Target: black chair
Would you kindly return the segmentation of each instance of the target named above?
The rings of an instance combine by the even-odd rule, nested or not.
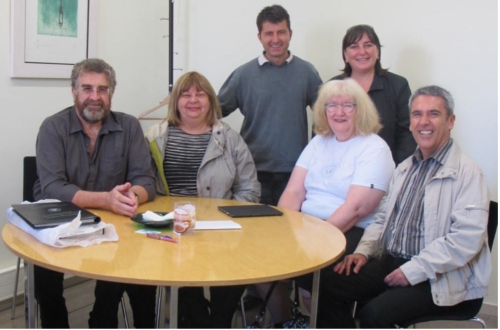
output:
[[[486,324],[481,318],[477,317],[482,305],[482,299],[472,304],[465,301],[456,305],[450,312],[443,314],[433,314],[407,321],[400,325],[403,328],[407,328],[418,323],[433,321],[470,321],[480,323],[484,330],[486,328]],[[489,249],[491,250],[493,245],[498,223],[498,202],[491,201],[489,208],[488,224],[487,228]]]
[[[23,201],[34,202],[33,190],[35,182],[38,178],[37,170],[36,157],[34,156],[26,156],[23,160]],[[11,310],[11,319],[15,319],[15,310],[17,294],[19,277],[20,264],[21,258],[18,258],[16,271],[15,284],[14,288],[12,305]],[[129,328],[127,313],[123,296],[121,298],[121,304],[124,320],[125,327]],[[38,310],[36,310],[36,315],[38,315]],[[36,306],[38,309],[38,303]]]
[[[23,158],[23,201],[34,202],[33,191],[34,184],[38,178],[36,166],[36,156],[28,156]],[[19,278],[19,274],[21,258],[18,258],[16,270],[15,283],[12,301],[11,314],[11,319],[15,319],[15,310]]]
[[[28,156],[24,157],[23,164],[23,201],[35,202],[33,194],[33,188],[35,183],[38,178],[37,171],[36,156]]]

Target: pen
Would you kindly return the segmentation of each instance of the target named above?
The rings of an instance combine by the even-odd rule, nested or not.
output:
[[[171,237],[167,235],[154,234],[148,233],[147,236],[149,238],[166,241],[174,243],[178,243],[178,240],[174,239]]]

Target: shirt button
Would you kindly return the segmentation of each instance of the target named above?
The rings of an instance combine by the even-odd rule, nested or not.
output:
[[[206,187],[207,190],[210,190],[210,187]]]
[[[219,136],[221,132],[219,131],[217,131],[217,133]]]

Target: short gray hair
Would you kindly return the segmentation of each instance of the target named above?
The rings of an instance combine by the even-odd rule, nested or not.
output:
[[[71,75],[71,87],[75,90],[77,83],[78,79],[82,72],[87,72],[102,73],[106,75],[108,79],[110,91],[114,91],[117,83],[116,80],[116,75],[114,70],[109,64],[102,60],[97,58],[89,58],[75,64],[72,70]]]
[[[444,101],[444,105],[447,111],[447,118],[454,114],[454,101],[451,93],[446,90],[445,89],[435,85],[430,85],[432,86],[427,86],[420,88],[414,92],[411,96],[409,100],[409,107],[411,112],[411,106],[415,98],[422,95],[434,96],[441,97]]]

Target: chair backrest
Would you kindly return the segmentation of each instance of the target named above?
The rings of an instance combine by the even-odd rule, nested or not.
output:
[[[487,230],[488,236],[488,242],[490,250],[492,249],[493,244],[495,235],[497,230],[498,222],[498,202],[490,201],[489,211],[488,222],[488,226]]]
[[[23,163],[23,201],[27,201],[34,202],[33,190],[34,184],[38,178],[37,172],[36,161],[36,156],[25,156]]]

